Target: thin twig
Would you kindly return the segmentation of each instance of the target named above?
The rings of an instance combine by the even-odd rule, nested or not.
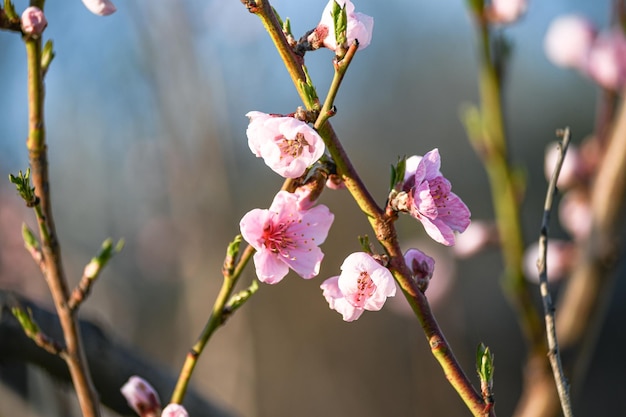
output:
[[[566,128],[558,133],[562,136],[562,141],[559,146],[559,156],[550,181],[547,192],[545,201],[539,243],[539,257],[537,264],[539,273],[540,287],[544,311],[548,345],[549,350],[548,355],[553,372],[562,409],[565,417],[572,417],[573,414],[569,392],[569,384],[564,375],[558,344],[555,323],[555,309],[548,288],[547,265],[547,250],[549,223],[554,197],[556,193],[556,183],[566,154],[570,139],[570,133],[569,128]]]
[[[175,388],[170,399],[170,403],[174,403],[181,404],[186,394],[191,377],[199,359],[206,345],[213,334],[218,328],[224,324],[225,320],[224,315],[232,313],[224,309],[242,272],[255,251],[252,246],[247,245],[237,263],[234,269],[230,268],[223,268],[224,277],[222,286],[214,303],[213,309],[207,322],[196,342],[187,355],[183,365]],[[225,263],[230,262],[228,253]]]

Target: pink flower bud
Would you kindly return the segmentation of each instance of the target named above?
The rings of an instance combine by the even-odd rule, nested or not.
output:
[[[621,90],[626,83],[626,39],[621,29],[615,29],[608,33],[603,33],[598,36],[592,46],[588,56],[586,71],[589,76],[603,88],[614,90]]]
[[[107,0],[82,0],[86,8],[91,12],[97,15],[104,16],[110,15],[116,11],[116,7],[111,1]]]
[[[161,417],[187,417],[189,416],[187,411],[186,410],[182,405],[178,404],[170,403],[172,404],[167,405],[163,411],[161,415]]]
[[[155,417],[159,415],[161,411],[161,407],[159,397],[154,388],[146,381],[140,377],[136,376],[131,376],[126,384],[120,390],[123,395],[126,399],[130,407],[141,417]]]
[[[32,6],[25,9],[21,17],[21,26],[23,33],[29,36],[36,38],[40,36],[47,25],[47,21],[45,16],[42,10],[37,7]]]
[[[336,174],[330,174],[326,182],[326,187],[327,187],[332,190],[339,190],[346,189],[346,186],[341,176],[340,176]]]
[[[317,27],[311,35],[309,41],[316,46],[321,43],[326,47],[335,51],[342,45],[337,45],[334,24],[332,16],[332,9],[335,2],[340,6],[346,8],[347,20],[346,39],[347,37],[348,46],[358,39],[359,44],[358,50],[363,50],[371,43],[374,21],[373,17],[354,11],[355,7],[350,0],[330,0],[323,11],[320,22]]]
[[[544,42],[544,50],[549,60],[554,64],[561,67],[567,67],[579,69],[583,69],[585,65],[591,46],[596,35],[596,31],[592,23],[585,18],[577,15],[566,15],[555,19],[550,25],[546,34]]]
[[[526,10],[527,6],[526,0],[492,0],[490,7],[487,8],[487,16],[492,22],[496,23],[505,24],[512,23],[519,19],[523,15]]]
[[[434,259],[415,248],[410,248],[404,255],[405,261],[412,273],[413,278],[422,292],[424,292],[428,288],[429,282],[433,275],[434,271],[435,263]]]

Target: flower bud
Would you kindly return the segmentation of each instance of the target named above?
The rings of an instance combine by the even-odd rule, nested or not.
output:
[[[37,7],[32,6],[25,9],[21,17],[21,27],[24,34],[31,37],[36,38],[40,36],[47,25],[47,21],[45,16],[42,10]]]
[[[111,14],[116,11],[116,7],[111,1],[107,0],[82,0],[86,8],[91,12],[97,15],[102,16],[106,16]]]
[[[404,255],[405,261],[412,273],[413,278],[422,292],[425,292],[434,272],[435,263],[434,259],[415,248],[410,248]]]
[[[136,376],[131,376],[126,384],[120,390],[123,395],[126,399],[130,407],[141,417],[155,417],[159,415],[161,411],[161,407],[159,397],[154,388],[146,381],[140,377]]]
[[[161,415],[161,417],[188,417],[189,415],[185,408],[182,405],[178,404],[172,403],[167,406],[166,406]]]
[[[490,5],[487,9],[487,16],[489,20],[495,23],[504,24],[512,23],[519,19],[523,15],[526,10],[527,6],[526,0],[492,0]]]

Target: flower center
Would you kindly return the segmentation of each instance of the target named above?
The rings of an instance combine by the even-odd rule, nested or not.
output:
[[[376,284],[372,280],[368,272],[361,271],[357,280],[356,292],[350,296],[350,301],[354,306],[359,307],[363,307],[368,299],[369,299],[376,290]]]
[[[448,185],[442,179],[442,177],[438,177],[434,179],[429,181],[430,191],[431,196],[432,196],[438,211],[440,214],[447,212],[447,204],[449,200],[449,194],[450,190]]]
[[[281,160],[285,156],[291,156],[292,158],[296,158],[302,154],[304,148],[310,146],[305,137],[303,133],[297,133],[294,139],[287,139],[285,136],[277,138],[279,142],[278,143],[281,153]]]
[[[296,241],[293,237],[289,235],[289,227],[292,222],[282,223],[271,223],[266,224],[264,228],[262,237],[264,241],[264,246],[274,253],[276,253],[284,257],[289,258],[289,250],[296,248]]]

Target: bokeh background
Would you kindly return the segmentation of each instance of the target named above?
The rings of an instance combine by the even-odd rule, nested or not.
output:
[[[47,76],[46,110],[53,205],[67,272],[73,284],[105,237],[124,238],[127,246],[108,266],[81,312],[113,336],[176,373],[207,318],[221,280],[220,269],[227,243],[238,233],[238,220],[253,207],[267,207],[282,180],[249,152],[245,132],[248,110],[290,114],[301,103],[261,23],[236,0],[117,1],[118,12],[106,19],[91,14],[78,2],[48,2],[46,13],[49,23],[44,37],[53,39],[57,55]],[[258,293],[213,337],[192,380],[201,392],[239,415],[248,417],[317,416],[469,416],[431,355],[419,325],[399,298],[378,313],[368,313],[350,325],[329,309],[318,288],[324,278],[337,274],[344,257],[359,249],[357,236],[372,233],[346,192],[327,191],[321,199],[337,216],[323,251],[327,254],[319,277],[306,282],[291,273],[279,286],[262,285]],[[338,115],[331,120],[363,179],[381,204],[385,201],[390,166],[401,155],[423,154],[436,146],[441,150],[444,172],[477,219],[489,219],[492,213],[486,176],[465,135],[458,117],[462,104],[477,102],[477,69],[473,29],[462,0],[422,1],[356,0],[357,10],[375,17],[373,44],[356,56],[337,99]],[[561,14],[575,12],[587,15],[600,27],[608,26],[610,1],[531,1],[526,17],[503,30],[515,46],[507,77],[505,99],[513,162],[524,168],[529,191],[522,212],[528,243],[537,238],[546,184],[542,170],[544,150],[558,127],[571,126],[576,144],[592,131],[597,87],[577,74],[552,67],[543,54],[542,41],[550,20]],[[501,267],[497,250],[458,262],[450,250],[429,242],[416,220],[401,219],[398,230],[407,248],[416,245],[437,258],[440,296],[432,297],[438,319],[468,373],[473,376],[474,349],[480,341],[489,345],[496,354],[495,390],[498,415],[511,415],[519,393],[525,349],[515,318],[500,290]],[[624,284],[618,284],[587,376],[574,386],[575,408],[583,415],[626,415],[626,373],[622,297]],[[2,96],[0,103],[0,179],[27,167],[26,149],[27,117],[25,51],[17,34],[0,32]],[[8,181],[0,181],[0,288],[18,291],[45,305],[51,305],[45,283],[21,244],[21,222],[35,223]],[[67,415],[67,400],[40,370],[29,370],[29,405],[0,387],[0,415]],[[282,18],[290,17],[296,37],[315,27],[326,1],[272,1]],[[323,50],[306,55],[311,77],[323,96],[332,76],[332,52]],[[245,284],[256,278],[250,267],[241,280]],[[15,8],[24,9],[27,2],[18,0]],[[564,236],[555,224],[555,235]]]

